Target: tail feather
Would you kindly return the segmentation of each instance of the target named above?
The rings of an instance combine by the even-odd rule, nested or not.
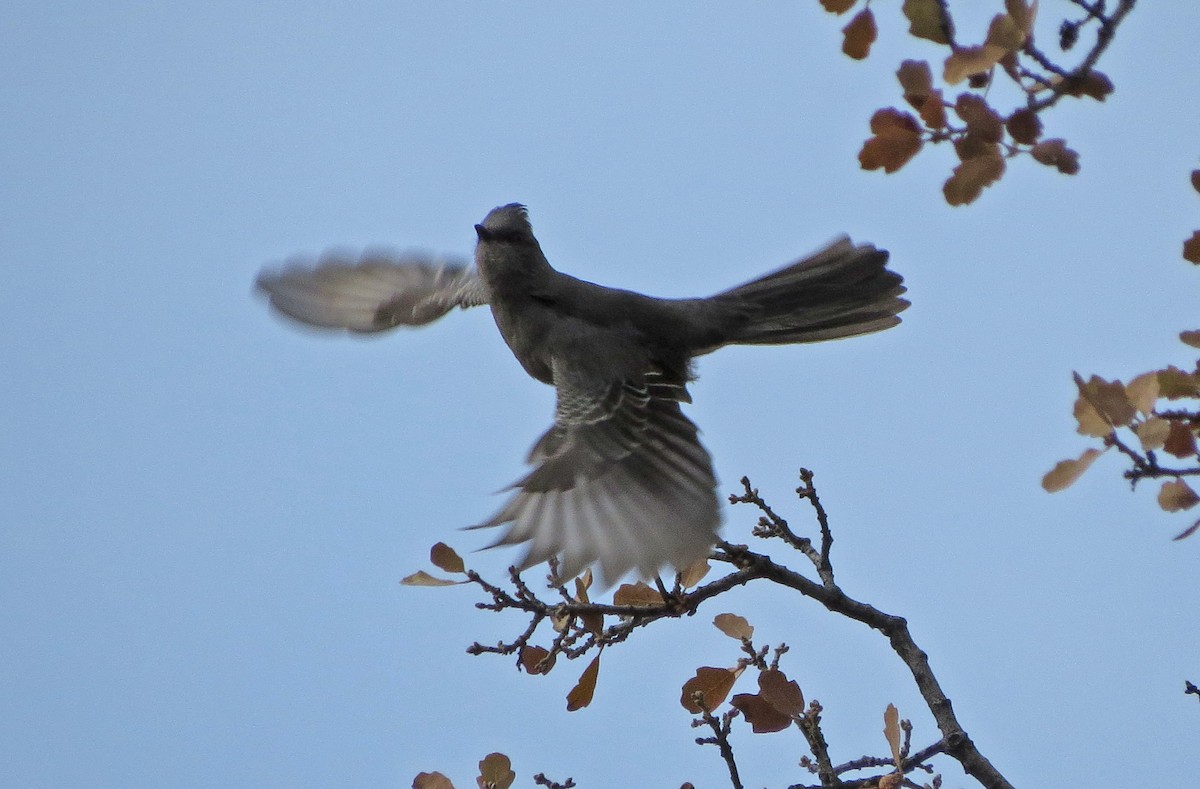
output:
[[[780,344],[822,341],[879,331],[900,323],[899,313],[910,305],[901,295],[906,291],[901,276],[885,268],[889,254],[870,245],[855,246],[848,238],[843,238],[818,253],[764,276],[716,295],[714,299],[734,307],[747,316],[746,321],[732,332],[728,342],[742,344]]]

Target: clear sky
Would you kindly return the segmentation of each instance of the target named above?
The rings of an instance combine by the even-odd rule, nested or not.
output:
[[[523,375],[483,310],[454,314],[430,328],[369,341],[299,332],[272,317],[250,290],[259,267],[293,254],[378,243],[469,255],[474,225],[495,204],[524,201],[550,260],[576,276],[666,296],[710,294],[787,262],[844,232],[889,249],[914,302],[896,331],[822,346],[726,350],[702,360],[688,413],[700,424],[726,493],[746,473],[800,529],[811,525],[791,496],[799,466],[813,467],[837,537],[835,554],[845,591],[906,617],[976,743],[1017,786],[1182,786],[1194,780],[1199,704],[1182,693],[1184,678],[1200,681],[1195,578],[1200,540],[1170,542],[1188,522],[1157,511],[1152,484],[1130,495],[1114,458],[1103,458],[1074,489],[1050,497],[1038,485],[1043,472],[1086,445],[1073,431],[1071,370],[1120,377],[1195,358],[1175,334],[1200,327],[1200,273],[1179,258],[1179,242],[1200,225],[1200,200],[1187,181],[1200,156],[1196,5],[1141,3],[1101,65],[1118,87],[1106,103],[1066,102],[1046,122],[1082,154],[1083,173],[1070,179],[1023,159],[974,206],[950,210],[940,198],[951,152],[929,150],[896,176],[861,172],[855,157],[872,110],[899,101],[893,71],[901,59],[942,54],[903,35],[895,3],[879,6],[884,38],[866,65],[839,54],[841,25],[814,1],[731,3],[33,3],[16,0],[0,13],[0,521],[0,785],[16,787],[398,787],[435,768],[472,787],[475,762],[494,749],[510,754],[523,786],[537,770],[587,786],[725,786],[716,749],[697,747],[678,690],[697,665],[732,665],[737,647],[708,624],[722,610],[747,615],[762,640],[793,645],[783,668],[820,702],[837,761],[885,750],[880,715],[889,702],[914,720],[918,745],[937,737],[905,670],[878,635],[792,596],[751,588],[606,653],[593,707],[567,714],[563,698],[584,666],[561,663],[548,678],[519,675],[507,660],[465,655],[467,644],[517,635],[525,622],[475,611],[472,590],[400,587],[439,539],[455,544],[477,568],[497,576],[514,551],[474,554],[492,535],[457,531],[490,515],[552,411],[552,391]],[[749,786],[800,782],[798,734],[757,737],[742,729],[735,740]],[[747,542],[754,512],[728,511],[725,535]],[[1063,4],[1049,1],[1038,29],[1050,46]]]

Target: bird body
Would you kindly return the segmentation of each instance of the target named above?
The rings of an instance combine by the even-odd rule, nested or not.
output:
[[[811,257],[708,298],[662,299],[584,281],[552,269],[534,236],[524,206],[511,204],[492,210],[476,228],[475,272],[461,265],[375,255],[357,261],[327,257],[314,266],[300,263],[260,274],[257,285],[283,314],[312,325],[366,332],[427,323],[455,308],[488,304],[501,335],[528,375],[557,388],[554,425],[534,444],[527,459],[533,470],[512,485],[515,493],[482,527],[509,525],[497,544],[529,543],[521,568],[559,556],[561,577],[569,578],[596,562],[609,583],[633,568],[650,577],[668,563],[681,570],[709,553],[721,520],[711,459],[698,440],[698,429],[682,412],[694,358],[728,344],[775,344],[818,341],[882,330],[899,322],[898,313],[908,306],[901,277],[886,269],[887,253],[843,239]]]

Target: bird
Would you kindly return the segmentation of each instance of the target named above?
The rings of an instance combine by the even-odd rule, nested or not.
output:
[[[824,341],[877,332],[895,326],[909,303],[902,277],[887,268],[888,252],[841,237],[819,251],[765,275],[705,298],[659,298],[585,281],[553,269],[537,241],[525,205],[512,203],[492,209],[477,226],[473,266],[458,259],[374,249],[358,255],[332,250],[316,260],[296,258],[260,271],[255,286],[276,312],[308,326],[364,334],[429,324],[455,309],[488,305],[502,338],[528,375],[556,390],[553,424],[533,445],[526,459],[529,471],[510,486],[511,495],[493,516],[471,528],[507,527],[491,546],[528,544],[516,568],[523,570],[556,557],[558,577],[567,580],[596,565],[607,585],[632,571],[649,580],[669,566],[680,572],[710,555],[722,522],[712,458],[700,442],[698,428],[684,413],[697,358],[728,345],[775,345]]]

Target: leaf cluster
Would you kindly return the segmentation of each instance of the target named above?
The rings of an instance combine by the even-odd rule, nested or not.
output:
[[[928,61],[904,60],[896,73],[908,110],[889,106],[875,111],[870,120],[871,136],[864,142],[858,157],[863,169],[895,173],[929,144],[951,143],[959,162],[943,185],[943,197],[952,206],[970,204],[1005,174],[1008,160],[1023,155],[1069,176],[1080,171],[1079,156],[1062,138],[1044,136],[1041,115],[1064,97],[1104,100],[1115,89],[1111,80],[1094,67],[1135,0],[1121,0],[1110,14],[1105,12],[1105,2],[1070,1],[1084,13],[1080,19],[1063,19],[1058,44],[1060,58],[1076,45],[1082,30],[1095,28],[1095,43],[1076,65],[1069,68],[1049,58],[1035,41],[1034,29],[1038,13],[1038,0],[1003,0],[1004,11],[994,16],[982,41],[965,44],[958,39],[954,21],[946,0],[905,0],[902,9],[912,36],[946,48],[937,79]],[[866,0],[843,30],[843,52],[853,59],[866,60],[879,32],[870,0]],[[998,108],[989,93],[995,79],[1002,75],[1015,88],[1018,101],[1008,108]],[[821,0],[821,5],[830,13],[845,14],[860,4],[855,0]],[[1200,232],[1194,240],[1200,255]]]

